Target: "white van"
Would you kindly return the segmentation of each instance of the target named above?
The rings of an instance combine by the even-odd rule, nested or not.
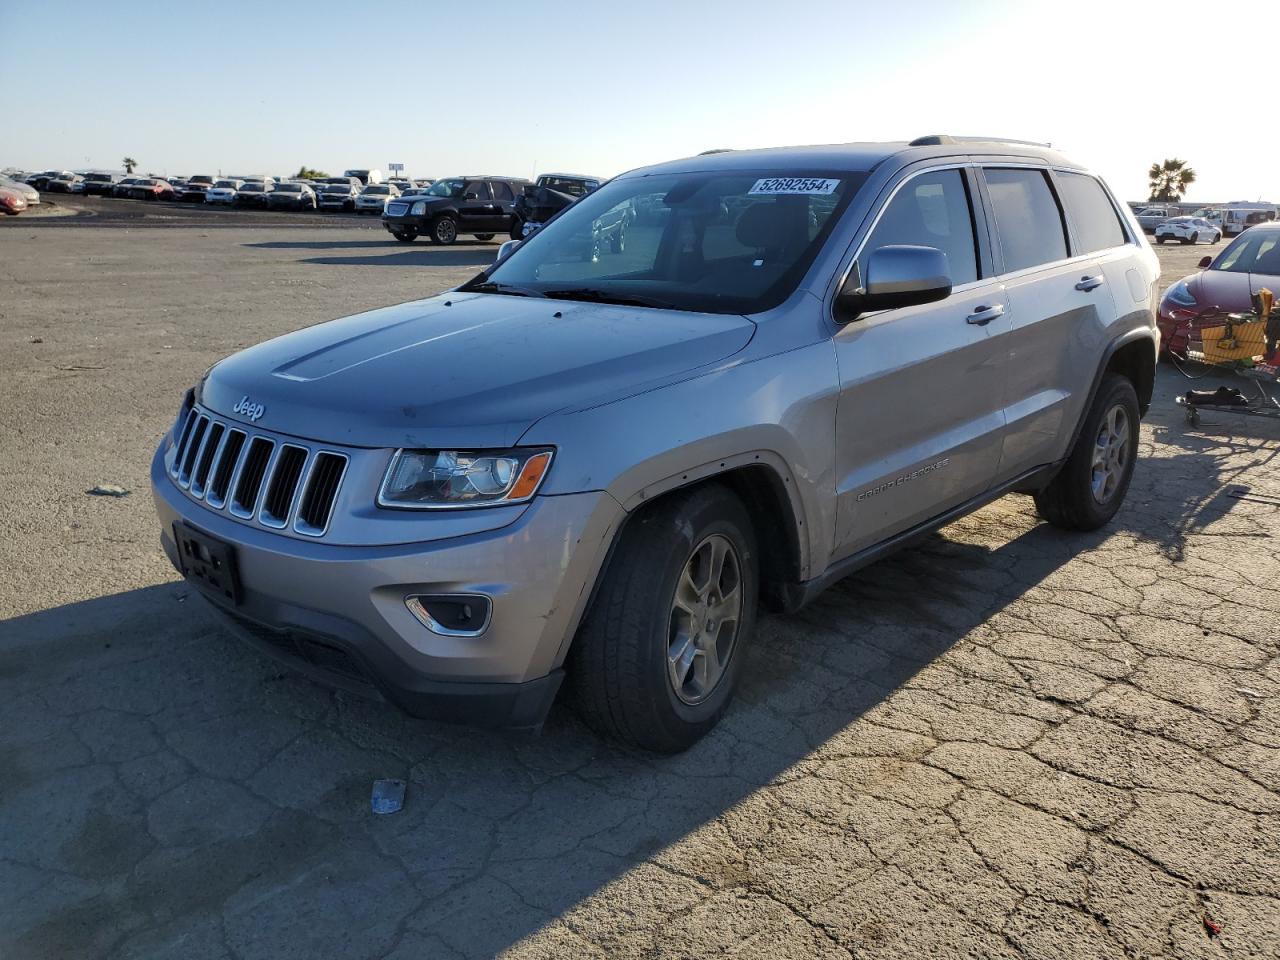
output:
[[[373,184],[379,184],[383,182],[381,171],[374,169],[352,169],[344,171],[343,176],[348,177],[354,177],[360,180],[362,184],[366,185]]]

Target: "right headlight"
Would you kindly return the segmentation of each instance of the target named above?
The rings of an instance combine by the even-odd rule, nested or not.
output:
[[[383,507],[417,509],[449,509],[523,502],[534,496],[549,468],[554,451],[544,448],[514,448],[492,451],[426,450],[399,449],[392,460],[379,491],[378,505]]]
[[[413,203],[410,210],[411,215],[418,216],[425,214],[426,205],[426,201],[418,201]]]

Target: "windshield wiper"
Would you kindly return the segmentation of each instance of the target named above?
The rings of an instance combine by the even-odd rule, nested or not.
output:
[[[494,281],[482,281],[474,283],[470,283],[462,288],[465,292],[491,293],[540,298],[545,298],[547,294],[533,289]]]
[[[625,293],[612,293],[602,290],[586,287],[549,290],[543,295],[551,298],[622,305],[639,306],[660,309],[674,309],[674,305],[669,302],[640,295]]]

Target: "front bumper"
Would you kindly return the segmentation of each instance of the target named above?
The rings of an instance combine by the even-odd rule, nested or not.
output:
[[[343,546],[301,540],[259,529],[194,503],[175,486],[165,467],[162,447],[152,462],[152,484],[164,550],[177,568],[174,526],[186,524],[233,547],[241,594],[239,605],[209,597],[240,634],[304,672],[340,686],[365,685],[413,715],[504,727],[534,727],[540,723],[558,688],[562,662],[624,511],[605,492],[539,497],[513,523],[498,529],[440,540],[387,546]],[[409,612],[404,598],[422,594],[481,594],[491,598],[492,610],[487,628],[476,637],[446,636],[430,631]]]

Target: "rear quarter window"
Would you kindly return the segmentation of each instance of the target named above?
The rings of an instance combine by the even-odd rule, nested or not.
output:
[[[1017,168],[985,168],[984,172],[1004,261],[1004,272],[1013,272],[1066,259],[1067,249],[1065,225],[1045,170]]]
[[[1102,186],[1094,177],[1084,174],[1068,172],[1060,172],[1056,175],[1062,200],[1075,232],[1080,249],[1076,253],[1090,253],[1122,245],[1128,241],[1116,211]]]

